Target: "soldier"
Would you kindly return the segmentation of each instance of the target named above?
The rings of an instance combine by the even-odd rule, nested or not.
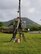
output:
[[[23,34],[22,30],[21,21],[19,17],[17,17],[13,26],[13,35],[11,39],[12,40],[16,41],[17,38],[16,37],[17,32],[19,32],[20,42],[21,40],[21,38],[22,36],[25,42],[24,32]]]

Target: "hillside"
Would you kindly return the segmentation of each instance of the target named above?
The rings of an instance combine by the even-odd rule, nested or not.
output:
[[[29,26],[34,25],[38,26],[40,25],[36,23],[29,19],[25,17],[22,17],[22,21],[26,22],[26,25]],[[6,22],[3,22],[4,25],[7,26],[12,22],[16,19],[14,19]],[[25,25],[25,24],[24,23],[24,25]]]

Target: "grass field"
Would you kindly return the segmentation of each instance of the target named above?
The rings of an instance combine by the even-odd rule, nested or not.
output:
[[[9,42],[10,38],[11,40],[12,34],[8,34],[0,33],[0,54],[41,54],[41,34],[34,34],[24,33],[24,34],[26,38],[26,42],[22,41],[20,42],[22,43],[14,43],[13,41]],[[18,36],[18,35],[17,34],[17,36]]]

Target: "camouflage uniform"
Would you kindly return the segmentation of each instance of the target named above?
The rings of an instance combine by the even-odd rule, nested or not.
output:
[[[13,35],[11,40],[14,39],[15,41],[17,32],[18,31],[19,33],[20,41],[22,36],[25,41],[24,33],[22,32],[21,21],[20,23],[20,18],[16,18],[15,22],[13,26]]]

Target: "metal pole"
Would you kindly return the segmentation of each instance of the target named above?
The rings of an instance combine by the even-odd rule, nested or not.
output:
[[[19,0],[19,18],[21,18],[21,0]]]

